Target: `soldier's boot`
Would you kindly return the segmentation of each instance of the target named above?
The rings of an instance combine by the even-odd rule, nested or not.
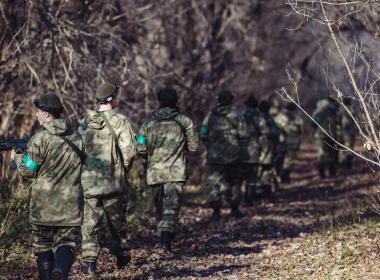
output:
[[[37,258],[37,265],[38,269],[39,277],[40,280],[51,280],[51,274],[53,269],[54,263],[54,255],[52,251],[46,251],[48,252],[44,252],[36,254]]]
[[[116,264],[118,269],[122,269],[124,268],[130,263],[131,259],[131,255],[130,254],[126,254],[128,255],[117,256],[117,259]]]
[[[290,183],[290,170],[288,169],[284,169],[281,173],[281,182],[284,183]]]
[[[320,178],[325,178],[325,167],[323,163],[318,163],[318,169]]]
[[[329,163],[329,173],[331,177],[335,177],[337,172],[337,169],[335,164],[331,163],[330,165]]]
[[[73,262],[74,262],[75,254],[74,248],[71,246],[64,245],[59,247],[58,248],[54,257],[54,267],[52,275],[52,279],[55,280],[66,280],[68,279],[68,275],[72,266]]]
[[[214,207],[213,210],[213,212],[211,216],[211,220],[216,222],[220,220],[220,209],[216,207]]]
[[[88,275],[92,275],[96,273],[96,261],[87,261],[86,260],[85,265],[83,269],[83,273]]]
[[[171,252],[171,233],[167,231],[162,231],[161,234],[161,243],[162,247],[165,252]]]
[[[253,206],[253,198],[254,190],[254,186],[250,185],[246,185],[245,194],[244,199],[245,197],[245,204],[248,206]]]
[[[244,216],[240,210],[239,209],[239,205],[235,206],[237,205],[235,205],[231,207],[231,213],[230,211],[231,216],[235,218],[235,219],[239,219],[243,217],[244,217]]]

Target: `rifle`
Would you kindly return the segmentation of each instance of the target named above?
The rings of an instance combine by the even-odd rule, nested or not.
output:
[[[15,149],[17,151],[15,152],[26,153],[27,151],[27,145],[30,139],[30,137],[28,138],[18,139],[14,139],[0,140],[0,152],[7,151]],[[13,161],[12,160],[9,164],[10,168],[14,171],[17,167],[16,163]],[[2,162],[3,158],[1,154],[0,155],[0,162]]]

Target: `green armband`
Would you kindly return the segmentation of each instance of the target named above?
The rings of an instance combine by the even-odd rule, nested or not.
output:
[[[22,160],[22,163],[25,167],[33,172],[36,172],[38,170],[39,166],[38,164],[31,159],[29,155],[25,155]]]
[[[138,135],[136,138],[137,143],[140,144],[146,145],[147,143],[147,141],[145,137],[141,135]]]
[[[209,130],[207,126],[202,124],[200,128],[200,132],[202,135],[207,134]]]

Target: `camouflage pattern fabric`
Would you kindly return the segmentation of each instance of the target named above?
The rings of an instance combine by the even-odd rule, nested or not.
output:
[[[303,122],[302,118],[297,115],[293,112],[279,112],[274,119],[279,128],[281,129],[285,137],[285,151],[284,156],[283,169],[287,170],[290,169],[293,164],[300,146],[303,128]]]
[[[127,117],[119,113],[117,109],[111,109],[103,112],[110,123],[117,137],[117,144],[115,141],[111,132],[106,125],[99,112],[91,110],[88,110],[81,127],[80,131],[83,136],[87,157],[83,169],[81,180],[83,186],[84,194],[86,198],[108,195],[121,194],[127,190],[128,185],[126,172],[132,164],[137,152],[135,138],[135,134]],[[121,155],[117,151],[116,145],[120,147]]]
[[[28,156],[40,167],[34,171],[27,168],[23,163],[23,155],[19,154],[15,158],[21,175],[26,178],[31,178],[31,182],[30,203],[29,202],[30,212],[29,219],[32,224],[48,226],[58,226],[71,227],[80,226],[82,222],[83,206],[83,193],[80,181],[81,169],[81,161],[78,155],[59,135],[65,135],[79,150],[84,151],[82,139],[78,132],[71,132],[65,119],[55,119],[43,125],[43,129],[35,134],[30,140],[27,147],[28,151]]]
[[[223,194],[229,204],[233,207],[239,206],[241,198],[241,194],[240,189],[241,183],[239,167],[239,164],[208,164],[208,184],[211,189],[210,196],[210,203],[212,207],[220,208],[222,205],[222,198]]]
[[[343,143],[347,148],[353,149],[354,147],[355,138],[357,131],[356,125],[354,121],[350,115],[342,105],[340,108],[340,113],[342,117],[342,128],[341,126],[342,131],[341,131]],[[351,152],[345,151],[340,151],[339,156],[339,162],[349,168],[351,167],[353,156]]]
[[[276,180],[275,164],[277,153],[278,148],[279,150],[279,139],[281,132],[279,128],[275,122],[272,116],[268,113],[262,113],[263,118],[265,119],[268,131],[268,135],[262,143],[262,150],[259,161],[260,163],[257,191],[260,193],[265,191],[264,188],[277,185]]]
[[[258,180],[258,177],[259,165],[257,164],[244,163],[240,165],[240,169],[241,179],[243,179],[245,182],[246,186],[250,186],[254,188],[257,184]]]
[[[153,185],[171,182],[183,182],[187,180],[186,167],[186,151],[195,152],[198,147],[198,140],[193,123],[190,118],[180,113],[175,109],[167,107],[163,107],[156,110],[149,119],[145,121],[140,130],[138,136],[139,140],[138,147],[139,152],[147,155],[147,185]]]
[[[201,128],[201,139],[205,142],[207,150],[207,164],[232,164],[239,161],[240,153],[240,149],[239,140],[249,137],[246,124],[243,118],[232,105],[227,105],[225,106],[219,106],[207,114],[202,123]]]
[[[247,163],[253,163],[258,164],[262,147],[262,143],[266,143],[266,138],[269,137],[269,128],[267,125],[265,120],[260,112],[254,108],[248,108],[243,112],[243,117],[246,124],[247,129],[249,137],[247,138],[243,138],[240,142],[241,147],[240,162]]]
[[[84,220],[82,228],[82,257],[87,262],[92,261],[96,261],[98,257],[100,249],[100,242],[99,238],[101,234],[110,233],[111,237],[104,245],[110,249],[110,253],[116,256],[126,256],[130,254],[130,252],[127,241],[127,224],[125,218],[127,204],[125,199],[122,195],[110,198],[109,197],[97,198],[85,198],[84,216]]]
[[[75,249],[77,249],[80,243],[81,237],[80,230],[80,226],[71,227],[49,226],[44,226],[32,224],[32,231],[33,249],[36,254],[56,249],[60,246],[64,246],[65,245],[70,246]]]
[[[341,131],[342,117],[338,105],[328,99],[322,99],[317,103],[317,107],[313,113],[312,118],[328,133],[337,140],[341,142],[341,135],[339,132]],[[321,173],[324,173],[324,168],[329,167],[331,175],[334,175],[338,161],[339,151],[337,145],[317,126],[314,135],[316,140],[318,159],[318,166]]]
[[[153,195],[156,207],[156,213],[158,222],[158,234],[161,234],[162,231],[166,231],[168,232],[175,233],[178,222],[182,190],[185,182],[169,182],[162,184],[152,186]]]

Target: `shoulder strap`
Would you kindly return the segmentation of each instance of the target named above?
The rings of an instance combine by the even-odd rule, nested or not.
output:
[[[56,135],[59,137],[66,143],[71,147],[78,156],[83,164],[84,160],[85,162],[86,155],[71,141],[65,136],[61,135]]]
[[[100,111],[99,113],[101,117],[104,121],[107,127],[111,133],[112,136],[115,142],[116,146],[116,151],[119,155],[122,161],[122,165],[124,170],[127,172],[127,171],[124,165],[124,161],[122,153],[119,146],[117,136],[113,128],[108,119],[104,113],[105,112]]]
[[[219,113],[214,110],[213,109],[212,114],[213,114],[224,119],[233,126],[234,129],[238,130],[237,126],[234,122],[233,124],[233,121],[226,116]]]

